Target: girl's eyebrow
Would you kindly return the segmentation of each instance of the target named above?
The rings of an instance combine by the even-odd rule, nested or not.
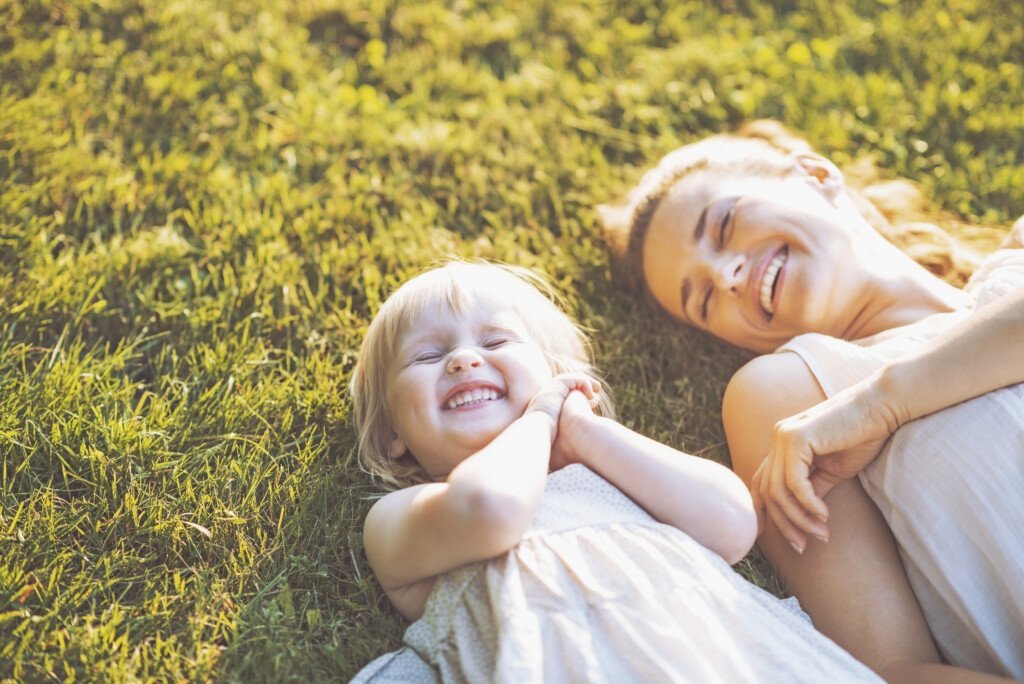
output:
[[[513,327],[503,324],[491,323],[481,327],[481,330],[488,333],[494,332],[498,332],[510,334],[517,334],[517,331]]]
[[[409,347],[414,346],[423,342],[430,338],[436,331],[429,329],[418,329],[401,336],[396,347],[397,352],[405,352]]]

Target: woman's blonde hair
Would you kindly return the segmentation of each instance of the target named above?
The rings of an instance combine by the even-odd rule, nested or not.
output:
[[[643,245],[652,217],[664,196],[679,180],[696,171],[708,169],[781,178],[793,171],[792,154],[812,151],[808,143],[776,121],[760,120],[746,124],[734,133],[716,135],[679,148],[664,156],[654,168],[648,171],[620,204],[598,206],[604,228],[605,239],[612,251],[620,274],[633,289],[657,307],[644,276],[642,260]],[[876,169],[868,159],[847,170],[848,193],[861,215],[883,236],[935,275],[957,286],[962,286],[981,261],[981,254],[932,222],[937,220],[990,250],[998,243],[1000,232],[996,229],[968,226],[929,206],[917,186],[906,180],[880,180]]]
[[[390,445],[396,436],[386,401],[389,373],[402,335],[417,324],[421,316],[440,310],[459,314],[469,310],[480,293],[500,293],[522,320],[530,336],[541,348],[553,373],[582,373],[597,380],[589,342],[576,322],[564,311],[562,298],[544,277],[524,268],[494,263],[452,261],[424,272],[405,282],[386,300],[370,324],[362,344],[350,387],[353,400],[361,466],[390,488],[399,488],[432,481],[410,454],[395,458],[390,453]],[[613,416],[614,410],[606,390],[596,411],[600,415]]]

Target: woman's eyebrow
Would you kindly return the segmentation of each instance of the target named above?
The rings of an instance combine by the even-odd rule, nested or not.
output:
[[[692,242],[695,243],[699,241],[705,232],[706,224],[706,219],[709,207],[705,206],[698,219],[696,226],[692,235]]]
[[[684,278],[681,288],[681,296],[682,314],[685,321],[689,323],[692,322],[688,314],[687,308],[687,304],[692,286],[689,278]]]
[[[688,314],[687,305],[692,287],[689,277],[685,277],[681,286],[681,297],[682,313],[687,322],[691,320]],[[706,205],[700,215],[692,235],[692,241],[695,245],[701,239],[706,229],[706,222],[708,210]]]

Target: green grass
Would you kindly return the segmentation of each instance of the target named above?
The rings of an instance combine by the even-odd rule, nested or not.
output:
[[[345,680],[372,657],[397,645],[404,625],[376,587],[361,551],[360,525],[373,485],[356,469],[347,385],[362,332],[391,287],[441,256],[486,257],[532,266],[551,274],[595,336],[597,354],[625,423],[682,449],[727,461],[718,410],[725,381],[745,357],[640,310],[612,278],[592,207],[623,192],[646,165],[676,145],[756,116],[781,117],[843,165],[871,151],[889,173],[917,179],[941,206],[968,220],[1007,225],[1024,209],[1024,12],[1018,0],[827,3],[732,0],[717,10],[702,2],[501,2],[260,1],[0,0],[0,678],[26,681]],[[749,561],[741,568],[752,580],[775,588],[763,563]]]

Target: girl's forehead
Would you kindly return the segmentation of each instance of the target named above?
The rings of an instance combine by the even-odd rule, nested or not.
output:
[[[434,331],[443,331],[462,325],[485,327],[503,327],[519,329],[524,327],[524,321],[512,299],[499,292],[490,292],[475,289],[471,291],[463,290],[457,299],[431,299],[405,318],[399,331],[399,341]]]

